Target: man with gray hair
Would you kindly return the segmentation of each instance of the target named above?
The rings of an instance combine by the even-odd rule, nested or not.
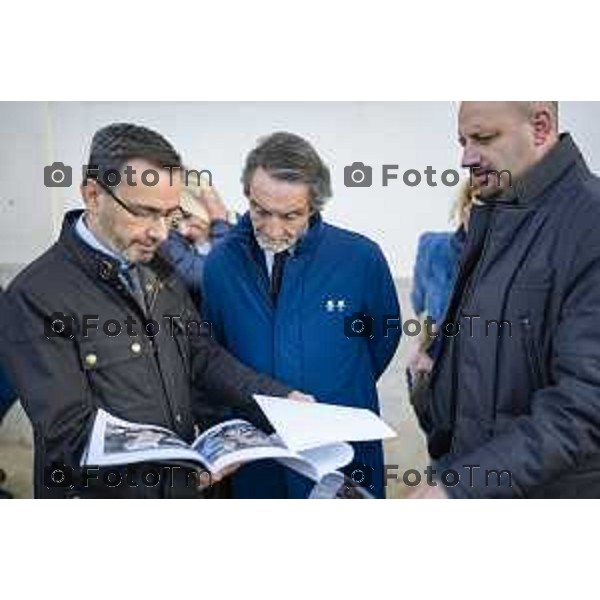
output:
[[[469,169],[480,200],[472,208],[468,237],[445,326],[439,336],[429,389],[413,402],[425,433],[440,483],[418,489],[415,497],[548,497],[597,498],[600,494],[600,236],[600,182],[589,170],[570,134],[558,134],[558,103],[547,101],[525,102],[463,102],[460,108],[458,128],[464,167]]]
[[[242,178],[244,192],[249,202],[249,211],[221,244],[208,257],[204,270],[205,316],[211,323],[214,335],[238,360],[289,385],[299,385],[322,402],[341,404],[379,411],[376,383],[395,353],[399,340],[399,307],[395,287],[385,258],[377,245],[361,235],[324,223],[321,214],[325,201],[332,195],[329,170],[312,146],[304,138],[281,131],[266,137],[248,155]],[[298,477],[272,464],[243,466],[233,480],[234,496],[239,497],[306,497],[310,488]],[[356,457],[348,472],[375,496],[384,497],[382,446],[380,442],[354,444]]]

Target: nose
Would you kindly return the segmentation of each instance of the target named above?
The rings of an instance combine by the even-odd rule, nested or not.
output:
[[[166,219],[161,217],[153,222],[152,226],[149,230],[150,235],[155,242],[161,243],[167,240],[169,233],[169,226]]]
[[[275,216],[268,219],[263,228],[263,233],[269,238],[273,240],[277,240],[282,239],[285,235],[285,227],[281,219]]]
[[[466,144],[463,149],[462,159],[461,163],[462,167],[466,169],[478,167],[481,163],[481,155],[478,150],[471,145],[470,144]]]

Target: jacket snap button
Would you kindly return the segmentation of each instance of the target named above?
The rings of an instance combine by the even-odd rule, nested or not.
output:
[[[96,365],[97,363],[97,355],[93,354],[90,354],[86,355],[85,360],[86,365],[92,367]]]
[[[105,260],[100,263],[99,268],[99,272],[101,279],[108,280],[112,278],[115,270],[115,266],[108,260]]]
[[[141,351],[141,344],[137,342],[133,342],[131,346],[131,351],[135,354],[139,354]]]

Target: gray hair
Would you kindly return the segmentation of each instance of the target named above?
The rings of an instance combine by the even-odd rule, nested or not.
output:
[[[246,197],[250,197],[250,183],[255,172],[258,168],[262,168],[272,177],[279,180],[296,183],[304,183],[309,186],[312,208],[318,211],[322,210],[327,200],[332,195],[330,171],[311,144],[300,136],[285,132],[277,132],[258,140],[258,145],[248,154],[241,179]]]

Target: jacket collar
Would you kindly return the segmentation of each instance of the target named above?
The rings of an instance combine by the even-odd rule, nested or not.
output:
[[[81,210],[73,210],[65,214],[58,242],[80,263],[83,268],[92,278],[102,280],[121,289],[122,285],[119,274],[123,264],[123,260],[101,250],[99,246],[91,245],[85,242],[76,231],[76,224],[85,211]],[[146,265],[163,281],[173,274],[173,269],[159,250],[152,260]]]
[[[311,216],[308,229],[305,233],[296,243],[294,247],[294,256],[300,256],[311,251],[319,242],[322,236],[324,229],[324,224],[320,213],[317,212]],[[246,212],[231,233],[232,238],[237,238],[238,241],[251,250],[255,256],[262,254],[262,252],[256,241],[249,213],[250,212]]]
[[[522,177],[518,178],[511,187],[497,199],[490,202],[483,200],[483,204],[498,204],[529,205],[544,198],[545,192],[560,180],[569,170],[576,169],[589,174],[590,172],[577,146],[569,133],[563,133],[556,144],[540,161],[525,172]]]
[[[77,220],[75,224],[75,232],[87,245],[104,254],[118,261],[122,267],[127,267],[128,263],[124,256],[118,254],[103,243],[96,236],[88,227],[85,221],[85,214],[82,214]]]

